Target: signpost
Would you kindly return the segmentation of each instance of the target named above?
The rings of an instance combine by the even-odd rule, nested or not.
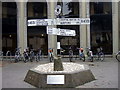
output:
[[[32,19],[28,20],[28,26],[47,26],[47,34],[52,35],[70,36],[76,36],[76,34],[75,30],[63,29],[57,28],[53,28],[53,25],[77,25],[86,24],[90,24],[90,18],[55,18],[57,19]],[[76,74],[76,72],[75,71],[71,73],[69,73],[66,75],[72,77],[70,80],[66,80],[70,78],[66,78],[65,73],[63,72],[59,74],[60,75],[56,75],[58,74],[53,72],[53,75],[51,75],[52,70],[49,75],[48,71],[45,76],[42,71],[42,74],[40,75],[44,75],[44,79],[41,79],[39,80],[40,82],[40,84],[37,83],[37,85],[39,85],[39,87],[43,87],[45,85],[48,87],[55,86],[53,87],[58,87],[58,85],[63,86],[61,87],[68,86],[66,87],[71,87],[71,85],[73,86],[77,85],[81,83],[82,82],[80,80],[84,81],[83,82],[94,80],[94,77],[92,77],[92,80],[91,78],[85,79],[82,77],[81,78],[79,77],[81,79],[79,80],[75,79],[77,78],[73,78]],[[62,58],[54,57],[54,71],[63,71],[64,70],[63,67],[61,59]],[[55,13],[57,17],[59,17],[59,16],[61,12],[61,6],[59,5],[57,5],[55,9]],[[29,80],[30,79],[32,82],[34,86],[35,85],[33,82],[33,81],[38,80],[36,79],[34,80],[34,77],[33,80],[31,80],[31,75],[30,77],[29,75],[29,79],[25,79],[27,80],[25,81]],[[60,49],[60,42],[57,42],[57,49]],[[81,72],[77,70],[77,75],[78,77],[80,73],[81,75]],[[85,70],[84,76],[85,74],[86,76],[86,72]],[[84,65],[82,68],[84,69]],[[40,78],[42,77],[38,77],[36,78]],[[88,71],[90,71],[91,70],[86,70]],[[89,75],[89,76],[93,76],[92,75]],[[42,81],[44,82],[40,81],[41,80],[44,80]],[[34,73],[33,70],[32,73]],[[91,74],[91,72],[89,73]],[[38,76],[37,74],[36,76]],[[80,81],[79,83],[78,81],[79,81]],[[73,84],[74,82],[75,84]],[[63,76],[62,74],[63,73]],[[41,84],[42,83],[44,84]],[[87,73],[88,74],[88,72]]]

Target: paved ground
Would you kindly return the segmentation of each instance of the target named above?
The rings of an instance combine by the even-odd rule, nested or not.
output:
[[[74,60],[75,63],[83,63],[89,65],[89,67],[91,70],[96,79],[96,80],[93,81],[80,86],[75,87],[78,88],[118,88],[118,63],[116,59],[114,58],[106,58],[105,61],[101,62],[101,61],[88,62],[90,61],[83,62],[80,60]],[[29,62],[25,63],[21,61],[22,62],[16,63],[6,61],[8,62],[5,62],[1,63],[0,61],[0,70],[2,67],[2,88],[36,88],[34,87],[29,84],[25,82],[24,83],[24,79],[28,70],[32,68],[37,65],[42,64],[49,63],[49,59],[48,61],[47,58],[44,58],[44,59],[38,62],[34,61],[35,62]],[[68,58],[62,58],[63,62],[69,62]]]

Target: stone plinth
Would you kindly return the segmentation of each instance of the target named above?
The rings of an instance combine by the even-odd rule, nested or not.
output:
[[[59,56],[55,57],[54,58],[54,71],[63,71],[63,67],[61,59],[61,57]]]
[[[75,87],[89,82],[95,80],[95,78],[92,73],[88,66],[88,65],[81,64],[71,63],[64,62],[63,64],[64,70],[62,71],[54,71],[53,66],[55,64],[51,63],[40,65],[39,65],[36,67],[29,70],[26,76],[24,81],[25,81],[30,84],[34,86],[39,88],[54,87]]]

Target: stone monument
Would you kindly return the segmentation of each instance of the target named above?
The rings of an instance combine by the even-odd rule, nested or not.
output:
[[[88,65],[83,64],[79,64],[70,62],[62,62],[60,57],[54,57],[54,63],[50,63],[41,65],[39,65],[29,70],[24,80],[25,81],[30,84],[34,86],[39,88],[58,87],[75,87],[89,82],[95,80],[95,78],[92,73],[88,66]],[[57,5],[55,9],[55,12],[57,19],[51,19],[51,23],[49,18],[47,21],[47,25],[62,25],[64,24],[62,23],[66,22],[68,23],[63,25],[78,25],[80,25],[81,24],[81,20],[84,21],[82,24],[84,23],[85,24],[90,24],[90,19],[84,18],[86,19],[81,18],[83,19],[78,18],[74,19],[69,18],[62,20],[59,17],[62,10],[60,9],[62,9],[60,5]],[[49,28],[48,26],[47,31],[48,33],[46,34],[50,34],[53,33],[53,30],[58,31],[56,32],[63,31],[60,33],[56,33],[56,35],[69,36],[74,36],[76,35],[75,30],[61,29],[53,28]],[[31,23],[32,22],[39,23],[39,25],[44,25],[42,20],[28,20],[28,26],[38,26]],[[58,20],[62,22],[58,23],[60,22],[57,23]],[[69,32],[69,33],[67,32],[68,30]],[[48,22],[49,20],[49,24]]]
[[[63,64],[60,57],[54,57],[54,63],[50,63],[41,65],[39,65],[29,70],[24,80],[26,82],[38,88],[42,88],[55,87],[75,87],[89,82],[95,80],[95,78],[88,66],[88,65],[83,64],[79,64],[70,62],[63,62]]]

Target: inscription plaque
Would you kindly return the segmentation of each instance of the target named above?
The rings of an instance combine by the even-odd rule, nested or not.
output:
[[[64,75],[47,75],[47,84],[64,84]]]

